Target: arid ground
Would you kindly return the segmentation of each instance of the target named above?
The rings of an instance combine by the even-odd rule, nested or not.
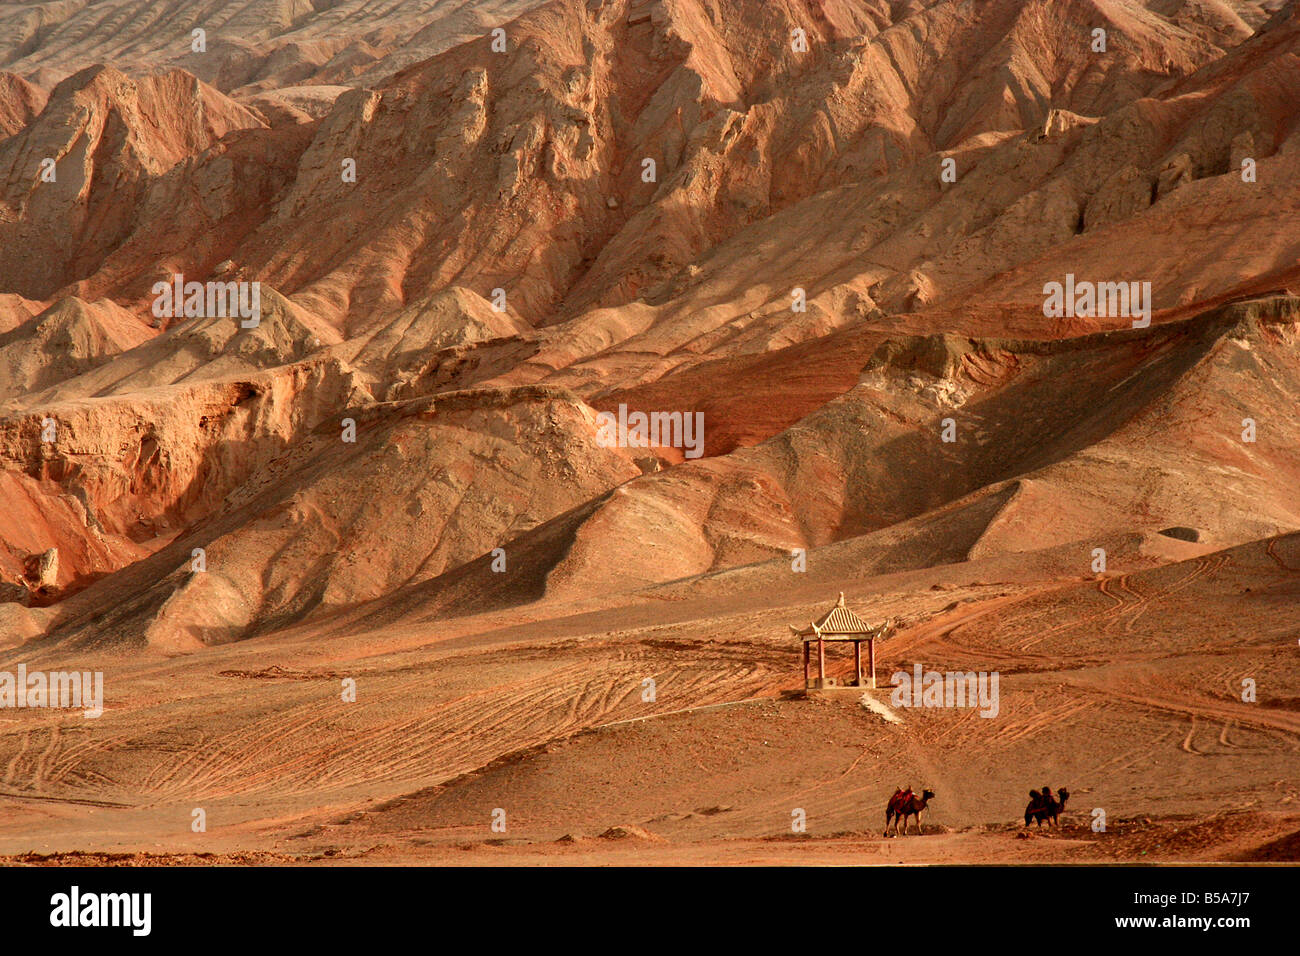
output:
[[[104,1],[0,6],[0,860],[26,864],[763,864],[1297,862],[1300,852],[1300,7],[1295,0],[343,0],[333,3]],[[840,597],[871,626],[895,622],[877,648],[878,690],[803,697],[802,629]],[[890,681],[915,669],[997,676],[997,708],[904,705]],[[103,674],[103,715],[4,697],[21,664],[25,674]],[[919,834],[883,837],[885,802],[904,785],[934,791]],[[1059,827],[1023,826],[1030,789],[1069,789]],[[702,428],[610,438],[609,422],[632,411]],[[1051,283],[1101,290],[1092,304],[1053,309]],[[851,677],[851,649],[829,645],[829,676]]]

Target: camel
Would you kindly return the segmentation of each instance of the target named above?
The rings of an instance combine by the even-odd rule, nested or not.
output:
[[[907,833],[908,817],[915,816],[917,820],[918,834],[922,833],[921,815],[927,807],[929,801],[935,798],[935,794],[932,790],[924,789],[921,798],[916,797],[909,786],[906,791],[897,789],[887,805],[885,830],[883,835],[888,836],[891,821],[894,827],[894,834],[898,835],[898,824],[901,819],[903,826],[903,834]]]
[[[1045,819],[1053,826],[1059,826],[1058,819],[1069,797],[1068,789],[1061,787],[1057,795],[1053,795],[1050,788],[1045,786],[1041,793],[1035,789],[1030,791],[1030,802],[1026,807],[1024,819],[1026,828],[1032,820],[1036,820],[1040,829]]]

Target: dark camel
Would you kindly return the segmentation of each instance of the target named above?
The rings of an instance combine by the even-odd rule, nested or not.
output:
[[[1050,788],[1045,786],[1041,793],[1035,789],[1030,791],[1030,802],[1025,809],[1025,827],[1029,826],[1031,820],[1035,820],[1040,829],[1045,819],[1053,826],[1059,826],[1058,819],[1069,797],[1068,789],[1062,787],[1057,795],[1053,795]]]

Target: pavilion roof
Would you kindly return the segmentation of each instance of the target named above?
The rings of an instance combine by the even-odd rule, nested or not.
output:
[[[825,638],[857,636],[866,637],[876,636],[882,628],[870,626],[845,606],[843,593],[841,592],[837,603],[811,625],[803,629],[791,628],[797,636],[808,638],[815,637],[818,632]]]

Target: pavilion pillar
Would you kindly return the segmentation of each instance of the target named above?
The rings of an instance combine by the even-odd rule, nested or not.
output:
[[[871,688],[874,689],[877,687],[876,680],[876,671],[874,647],[874,638],[868,638],[869,654],[869,666],[871,678]]]
[[[818,673],[819,679],[819,686],[825,687],[825,655],[824,640],[820,632],[821,631],[817,631],[818,645],[819,669]]]
[[[803,645],[803,662],[804,670],[805,688],[808,688],[810,679],[810,643],[804,640]]]
[[[860,641],[854,640],[854,647],[855,679],[855,686],[863,687],[862,662]]]

